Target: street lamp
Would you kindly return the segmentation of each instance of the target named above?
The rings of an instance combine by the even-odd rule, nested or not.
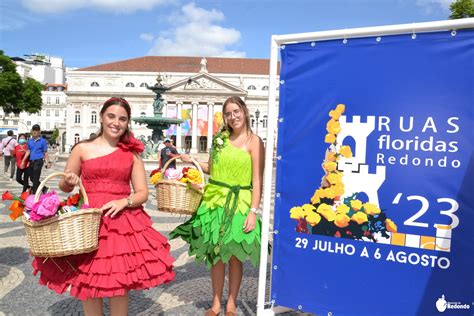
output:
[[[255,112],[256,130],[256,135],[258,135],[258,130],[259,120],[260,112],[258,108]]]

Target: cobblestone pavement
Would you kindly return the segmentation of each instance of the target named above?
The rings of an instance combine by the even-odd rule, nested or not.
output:
[[[31,259],[29,255],[23,226],[20,219],[14,222],[10,220],[7,209],[9,202],[0,201],[0,315],[83,315],[82,305],[80,301],[66,294],[58,295],[45,287],[38,284],[38,277],[32,275]],[[179,239],[170,241],[173,256],[176,260],[175,264],[176,280],[168,284],[145,291],[134,291],[130,292],[129,309],[129,315],[202,315],[210,306],[210,299],[212,294],[209,271],[201,264],[195,264],[193,259],[187,256],[188,245]],[[244,265],[244,275],[239,298],[238,315],[254,315],[256,311],[258,276],[258,268],[255,268],[247,261]],[[145,207],[147,213],[151,216],[154,223],[153,227],[166,236],[175,227],[186,220],[185,216],[175,215],[156,211],[156,202],[153,188],[150,186],[150,198]],[[0,159],[0,183],[2,191],[9,190],[17,194],[21,193],[21,187],[14,181],[10,181],[3,173],[3,159]],[[62,171],[66,163],[59,161],[50,169],[43,169],[42,179],[51,172]],[[48,185],[53,188],[57,187],[57,182],[53,179]],[[227,279],[223,296],[227,298]],[[301,315],[298,313],[288,312],[283,315]],[[105,311],[108,315],[108,305],[106,300],[105,305]]]

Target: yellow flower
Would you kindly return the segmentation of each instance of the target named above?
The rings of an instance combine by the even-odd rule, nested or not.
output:
[[[336,170],[337,166],[338,165],[334,162],[328,161],[330,162],[325,162],[323,165],[323,169],[326,171],[331,172]]]
[[[327,159],[328,161],[332,161],[334,162],[339,160],[340,159],[338,155],[334,152],[332,152],[327,155]]]
[[[325,143],[335,143],[336,141],[336,136],[332,134],[327,134],[325,137]]]
[[[351,218],[351,220],[359,224],[359,225],[363,223],[368,221],[368,219],[367,215],[363,212],[358,212],[354,214],[353,214]]]
[[[321,194],[317,192],[320,190],[316,190],[314,193],[314,194],[311,198],[311,202],[312,204],[316,204],[320,202],[320,198],[319,194]]]
[[[294,207],[290,209],[290,218],[299,220],[299,219],[303,218],[303,209],[300,207]]]
[[[368,202],[363,205],[364,211],[366,214],[371,215],[375,215],[380,213],[380,210],[375,204],[369,203]]]
[[[310,204],[304,204],[302,207],[303,210],[305,215],[307,215],[311,213],[317,209],[312,205]]]
[[[386,229],[390,232],[397,232],[397,227],[395,223],[391,220],[387,218],[386,221]]]
[[[343,204],[341,204],[336,208],[338,209],[336,209],[338,213],[344,214],[348,213],[350,209],[347,205]]]
[[[362,203],[361,201],[356,199],[357,200],[351,200],[350,203],[351,207],[355,210],[357,211],[361,209],[362,207]]]
[[[351,146],[341,146],[339,149],[339,153],[346,158],[351,158],[353,156],[352,151],[350,147]]]
[[[337,120],[333,119],[332,119],[327,122],[326,130],[327,130],[329,134],[331,134],[338,135],[341,130],[340,124]]]
[[[155,173],[150,179],[150,183],[154,185],[157,184],[158,181],[162,179],[161,178],[162,174],[159,172]]]
[[[329,115],[332,119],[337,120],[338,120],[343,113],[344,113],[345,109],[345,105],[343,104],[338,104],[335,110],[331,110],[329,113]]]
[[[349,225],[350,219],[346,214],[342,214],[340,213],[336,215],[334,223],[337,227],[342,228],[343,228]]]
[[[306,216],[306,222],[311,226],[316,226],[321,220],[321,216],[318,214],[314,212],[312,212],[312,213]]]
[[[324,203],[320,205],[319,204],[317,211],[320,214],[324,217],[329,221],[334,221],[335,217],[335,213],[332,209],[330,205]]]
[[[342,176],[342,174],[338,173],[331,173],[326,176],[327,181],[331,184],[334,185],[337,183],[341,182]]]
[[[336,183],[333,187],[334,190],[336,194],[336,196],[340,196],[344,194],[344,185],[341,181],[340,183]]]
[[[188,178],[190,182],[195,183],[202,183],[202,179],[200,173],[197,169],[189,169],[186,174],[186,178]]]
[[[340,113],[344,113],[345,111],[345,105],[343,104],[338,104],[336,107],[335,111]]]

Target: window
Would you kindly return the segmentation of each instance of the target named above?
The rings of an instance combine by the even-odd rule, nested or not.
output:
[[[145,117],[146,115],[146,113],[145,112],[141,112],[140,115],[141,117]]]
[[[81,119],[81,116],[79,111],[76,111],[75,114],[75,118],[74,122],[77,124],[79,124]]]
[[[74,142],[75,144],[79,142],[80,141],[80,137],[78,133],[76,133],[74,137]]]
[[[269,86],[266,85],[262,87],[263,92],[264,91],[268,91],[269,90]]]
[[[59,105],[60,103],[60,98],[58,97],[56,97],[56,105]]]
[[[59,111],[57,108],[55,111],[55,116],[58,117],[59,115]]]
[[[149,86],[145,83],[141,83],[140,86],[141,87],[147,87]]]
[[[132,82],[128,82],[126,85],[126,87],[135,87],[135,86]]]
[[[26,123],[28,127],[31,126],[31,121],[27,121]]]
[[[255,120],[254,115],[250,115],[251,128],[254,128],[255,122]]]
[[[49,105],[50,103],[51,105],[51,99],[48,95],[46,103]]]
[[[264,128],[267,128],[268,121],[268,117],[269,116],[265,115],[263,117],[262,123]]]
[[[49,117],[50,115],[50,110],[48,110],[50,109],[46,110],[46,117]]]
[[[247,90],[256,90],[256,87],[253,85],[251,85],[247,87]]]
[[[50,128],[50,122],[46,122],[46,130],[48,130],[49,132]]]
[[[94,81],[94,82],[91,83],[91,87],[99,87],[99,84],[98,83]]]
[[[96,124],[97,122],[97,112],[93,111],[91,114],[91,124]]]

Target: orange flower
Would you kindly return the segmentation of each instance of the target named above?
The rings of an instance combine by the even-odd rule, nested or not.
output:
[[[10,200],[11,200],[15,197],[8,191],[7,191],[3,193],[2,195],[2,199],[3,201]]]
[[[23,192],[20,196],[20,199],[24,201],[27,199],[30,194],[28,191]]]
[[[12,220],[16,220],[18,217],[22,216],[24,210],[24,206],[20,201],[14,200],[10,206],[9,210],[11,211],[10,215],[9,215]]]

